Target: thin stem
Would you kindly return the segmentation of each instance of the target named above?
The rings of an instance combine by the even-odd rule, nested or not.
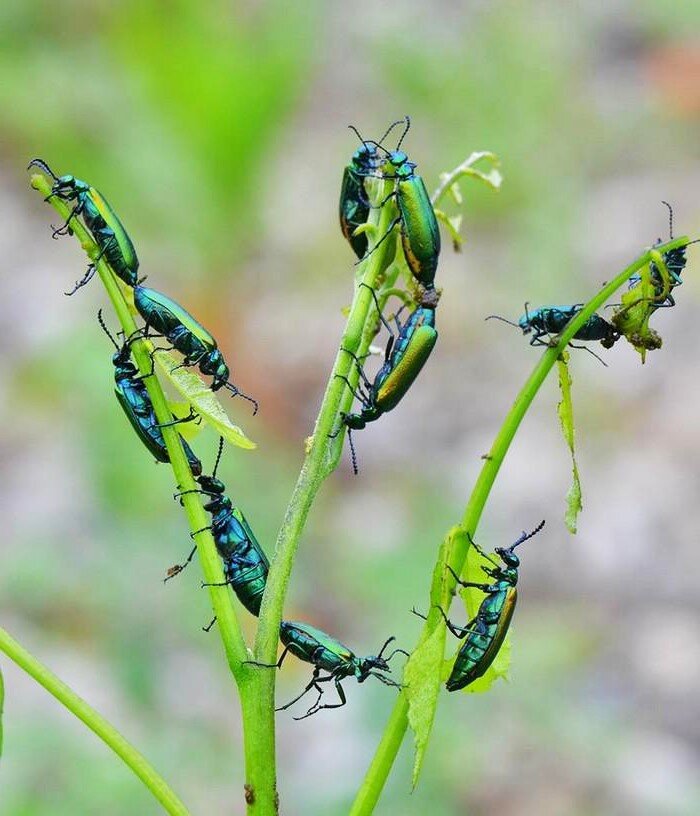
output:
[[[209,587],[214,614],[217,618],[218,629],[229,666],[239,687],[245,727],[246,698],[254,693],[252,682],[255,675],[245,663],[248,653],[233,606],[231,589],[227,587]],[[206,528],[209,522],[198,493],[193,492],[197,486],[194,480],[176,427],[162,427],[163,435],[178,490],[185,493],[182,499],[191,532]],[[97,262],[97,271],[106,289],[126,336],[132,335],[137,330],[126,295],[131,296],[131,290],[119,281],[103,258]],[[196,535],[196,544],[205,582],[211,584],[224,583],[224,575],[211,533],[206,531]],[[158,423],[171,423],[172,415],[157,376],[147,376],[144,380]],[[140,373],[145,375],[151,371],[150,344],[142,340],[131,343],[131,350]],[[79,219],[71,220],[71,228],[92,260],[100,254],[97,246]],[[51,187],[44,175],[36,174],[31,177],[31,185],[45,197],[50,193]],[[58,197],[52,197],[49,202],[66,219],[70,211],[69,205]]]
[[[596,294],[567,326],[550,348],[546,349],[519,393],[498,432],[472,491],[460,525],[473,537],[494,482],[519,426],[533,400],[556,361],[580,327],[634,274],[648,262],[652,250],[648,250]],[[395,704],[377,750],[350,812],[350,816],[366,816],[374,810],[406,732],[408,724],[408,705],[403,692]],[[462,574],[469,544],[457,542],[451,561],[456,574]],[[438,610],[431,609],[419,641],[423,641],[439,624],[441,616]],[[689,243],[689,238],[682,237],[653,248],[662,254]]]
[[[393,259],[392,239],[386,241],[359,266],[361,280],[366,286],[356,286],[352,305],[315,425],[313,436],[307,442],[307,452],[278,537],[262,603],[255,647],[255,660],[264,663],[275,663],[279,628],[294,558],[310,508],[324,480],[336,468],[345,433],[330,438],[338,429],[340,412],[353,400],[343,376],[356,385],[358,376],[352,356],[345,349],[360,357],[367,352],[372,335],[374,299],[367,286],[374,288]],[[275,789],[274,703],[275,671],[259,670],[258,675],[256,707],[257,711],[256,732],[246,736],[246,752],[250,753],[261,773],[255,786],[256,798],[267,788]],[[374,239],[381,238],[393,220],[395,213],[393,204],[388,203],[380,209],[371,211],[370,222],[375,226]],[[384,194],[384,183],[378,184],[375,199]],[[249,805],[249,814],[268,813]]]
[[[0,628],[0,649],[94,732],[106,745],[112,749],[146,786],[161,804],[166,811],[174,816],[187,816],[189,812],[177,796],[141,753],[135,748],[105,719],[45,666],[28,652],[2,628]]]

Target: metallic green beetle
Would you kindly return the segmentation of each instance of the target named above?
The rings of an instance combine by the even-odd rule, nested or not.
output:
[[[136,285],[134,289],[134,301],[136,308],[146,324],[144,336],[148,335],[149,328],[153,328],[158,334],[167,338],[175,349],[184,355],[185,359],[182,365],[198,365],[203,374],[213,375],[212,390],[215,391],[223,387],[231,391],[234,396],[240,396],[254,404],[254,414],[258,408],[258,402],[242,392],[229,381],[229,369],[212,335],[191,315],[179,304],[164,294],[152,289]]]
[[[421,176],[415,173],[416,164],[409,161],[408,155],[399,149],[410,127],[410,118],[405,116],[406,127],[394,151],[390,152],[380,147],[387,155],[387,160],[381,171],[381,178],[395,181],[394,190],[381,204],[395,197],[399,214],[387,231],[377,242],[372,251],[389,236],[396,225],[400,225],[402,245],[406,262],[416,280],[427,289],[433,289],[441,243],[438,224],[430,198]]]
[[[53,238],[66,234],[70,231],[70,221],[80,214],[100,250],[99,255],[89,266],[83,278],[76,282],[74,289],[66,294],[72,295],[93,277],[97,262],[104,256],[115,273],[129,286],[135,286],[138,279],[137,274],[139,263],[133,244],[120,220],[112,208],[98,191],[86,182],[69,175],[57,177],[46,163],[40,159],[32,159],[27,168],[35,166],[48,173],[54,180],[51,195],[66,201],[77,201],[65,223],[53,232]]]
[[[359,413],[341,414],[342,423],[351,431],[364,429],[366,425],[396,407],[416,379],[433,350],[438,336],[435,326],[435,300],[428,299],[411,313],[402,325],[396,318],[398,333],[394,334],[388,324],[384,321],[391,335],[386,348],[384,362],[373,382],[368,379],[358,361],[356,360],[362,383],[354,394],[363,407]],[[357,465],[351,436],[350,439],[353,469],[357,474]]]
[[[354,236],[354,231],[368,220],[370,205],[364,189],[364,178],[375,174],[385,160],[379,153],[381,143],[393,128],[404,120],[400,120],[391,124],[379,141],[365,140],[353,125],[347,126],[354,131],[362,142],[362,146],[355,151],[349,163],[344,170],[342,179],[339,206],[339,217],[342,234],[350,244],[358,258],[363,258],[368,248],[367,236],[363,233]]]
[[[470,539],[472,546],[492,564],[492,568],[481,566],[482,570],[493,579],[493,583],[489,584],[462,581],[448,566],[460,586],[478,588],[487,594],[476,615],[465,627],[458,627],[451,623],[443,610],[439,608],[450,631],[459,638],[467,638],[465,644],[460,648],[451,673],[446,683],[447,691],[454,691],[464,688],[483,675],[490,666],[501,648],[511,622],[517,599],[516,587],[520,562],[512,550],[539,532],[545,526],[544,520],[530,533],[524,532],[510,547],[494,549],[504,567],[487,554]]]
[[[116,397],[134,430],[145,446],[158,462],[169,463],[170,459],[162,432],[163,425],[159,424],[147,389],[130,357],[129,345],[127,341],[120,347],[112,336],[103,320],[101,310],[97,316],[101,327],[116,348],[113,358]],[[179,437],[193,475],[198,476],[202,473],[202,464],[184,438]],[[167,425],[175,425],[196,418],[192,416],[175,420]]]
[[[285,710],[298,701],[313,688],[319,693],[315,704],[302,716],[293,719],[300,720],[310,716],[321,710],[341,707],[346,704],[346,698],[341,683],[344,678],[353,676],[361,683],[371,676],[392,687],[401,688],[401,685],[383,673],[391,671],[388,662],[395,654],[400,653],[408,656],[407,652],[401,649],[394,649],[388,657],[384,658],[383,653],[387,647],[395,638],[391,637],[385,642],[377,656],[358,657],[346,646],[326,633],[306,623],[290,621],[282,621],[280,627],[280,638],[285,648],[276,664],[261,664],[250,661],[255,665],[271,668],[280,668],[287,653],[291,653],[301,660],[312,664],[314,668],[312,679],[298,696],[276,710]],[[331,704],[320,704],[323,693],[322,684],[330,681],[334,683],[340,702]],[[321,671],[329,672],[327,676],[320,677]]]

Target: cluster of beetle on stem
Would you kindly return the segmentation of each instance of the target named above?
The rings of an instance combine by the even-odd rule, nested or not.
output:
[[[412,293],[390,292],[403,298],[404,306],[393,318],[395,329],[384,315],[376,290],[370,287],[377,313],[377,331],[382,324],[389,334],[382,365],[373,380],[366,376],[362,360],[351,353],[360,379],[357,389],[343,377],[362,407],[355,413],[340,413],[340,426],[333,436],[347,429],[355,474],[357,462],[351,434],[392,410],[407,393],[436,346],[435,312],[440,298],[434,284],[440,250],[440,231],[432,202],[415,165],[401,148],[410,126],[409,116],[390,125],[379,141],[365,139],[353,128],[362,142],[343,171],[339,210],[341,230],[361,263],[386,240],[396,240],[413,281]],[[133,293],[134,304],[145,325],[119,344],[109,331],[100,312],[97,320],[116,348],[113,358],[116,397],[136,433],[157,462],[169,462],[162,427],[200,419],[192,408],[189,415],[160,425],[143,379],[154,375],[154,350],[151,354],[151,371],[141,375],[131,358],[131,344],[138,339],[163,336],[184,357],[181,366],[198,365],[202,373],[212,376],[211,390],[224,389],[253,403],[255,414],[259,404],[229,381],[230,370],[212,335],[178,303],[160,292],[140,285],[138,259],[132,242],[114,210],[93,186],[71,175],[56,176],[44,160],[33,159],[28,166],[39,168],[54,179],[50,195],[75,204],[66,222],[52,232],[54,238],[71,232],[71,221],[80,216],[100,252],[69,294],[73,294],[91,279],[100,258]],[[210,530],[223,565],[225,582],[201,586],[231,586],[242,605],[254,616],[259,615],[270,564],[243,513],[226,494],[226,485],[216,476],[223,450],[222,437],[211,476],[203,474],[202,464],[189,444],[178,436],[198,488],[174,494],[176,499],[193,492],[205,497],[211,525],[191,535]],[[463,689],[485,673],[497,655],[508,630],[516,602],[519,561],[513,550],[542,529],[543,521],[530,533],[524,532],[510,547],[495,549],[499,562],[469,540],[490,565],[481,567],[491,582],[466,581],[453,572],[458,585],[479,589],[485,595],[474,618],[464,627],[455,626],[439,609],[451,633],[464,640],[446,684],[448,691]],[[279,668],[288,652],[313,665],[313,677],[300,694],[278,710],[288,708],[313,689],[319,696],[300,720],[322,709],[343,706],[346,700],[341,681],[353,675],[361,684],[370,676],[399,689],[402,685],[390,676],[389,660],[396,654],[409,654],[398,648],[383,656],[394,638],[387,639],[377,656],[359,657],[339,641],[307,623],[282,620],[279,636],[284,648],[278,661],[268,667]],[[657,257],[645,273],[631,278],[630,287],[643,293],[618,306],[611,322],[594,313],[575,334],[574,339],[599,342],[609,349],[623,334],[640,349],[658,348],[655,333],[648,329],[648,318],[657,308],[674,306],[672,290],[679,285],[686,262],[685,245]],[[531,335],[531,345],[550,345],[544,337],[561,333],[584,305],[547,306],[531,310],[527,309],[517,323],[492,314]],[[372,242],[365,227],[372,208],[385,206],[392,202],[397,214],[385,233]],[[365,181],[376,178],[394,187],[384,199],[372,205]],[[400,123],[406,125],[394,151],[381,144]],[[333,681],[339,702],[322,704],[323,684]],[[195,547],[182,564],[169,569],[166,581],[181,572],[193,558]],[[402,323],[398,317],[408,303],[414,307]],[[643,312],[630,324],[629,315],[642,304]]]

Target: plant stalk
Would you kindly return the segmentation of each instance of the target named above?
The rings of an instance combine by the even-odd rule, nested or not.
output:
[[[0,628],[0,649],[12,660],[42,686],[98,736],[107,746],[111,748],[146,786],[167,812],[173,816],[188,816],[189,812],[177,796],[141,753],[135,748],[106,720],[102,716],[7,633],[4,629]]]
[[[662,254],[689,243],[689,238],[684,236],[650,249],[606,285],[592,298],[545,351],[535,366],[515,400],[496,436],[472,491],[460,525],[473,537],[497,475],[523,418],[548,374],[570,341],[592,314],[596,311],[641,268],[648,263],[654,250]],[[350,811],[350,816],[367,816],[372,813],[378,801],[408,727],[408,706],[405,696],[402,692],[395,704],[380,742]],[[456,544],[452,562],[456,573],[461,574],[468,551],[468,542]],[[442,618],[437,610],[431,610],[419,640],[426,638],[441,622]]]
[[[245,663],[248,653],[234,609],[231,589],[223,586],[211,586],[209,591],[226,659],[239,688],[244,722],[250,714],[249,698],[253,693],[252,682],[254,674]],[[176,427],[162,427],[177,489],[186,493],[182,498],[191,533],[206,528],[210,523],[199,495],[193,492],[198,486],[194,481]],[[132,336],[137,329],[126,295],[130,294],[130,288],[122,284],[102,257],[96,264],[98,273],[105,287],[126,337]],[[198,554],[206,584],[221,584],[224,580],[223,569],[210,531],[206,530],[195,537]],[[169,423],[172,419],[172,414],[158,379],[154,376],[146,376],[144,380],[158,423]],[[151,371],[150,344],[142,339],[131,343],[131,351],[140,373],[146,375]],[[72,230],[93,262],[99,254],[99,250],[86,228],[76,217],[71,220]],[[51,186],[43,174],[34,174],[31,180],[32,186],[46,198],[51,192]],[[67,219],[71,209],[68,203],[54,196],[49,201],[59,214]],[[252,724],[244,723],[249,730]]]
[[[363,261],[359,269],[363,286],[356,286],[353,300],[341,342],[324,395],[312,437],[306,440],[306,455],[281,528],[279,532],[263,599],[255,644],[255,658],[259,663],[275,663],[283,608],[294,559],[310,508],[324,480],[335,468],[344,437],[344,429],[340,424],[339,413],[352,402],[353,396],[344,378],[356,387],[359,375],[352,355],[361,358],[369,349],[374,323],[371,314],[374,304],[372,293],[366,286],[374,288],[393,258],[392,248],[393,238],[389,238]],[[256,730],[246,737],[246,750],[257,770],[256,777],[247,780],[257,799],[248,809],[249,816],[272,816],[276,811],[266,809],[271,793],[276,801],[274,728],[275,688],[275,670],[259,669],[256,680],[257,697],[254,703],[258,717]],[[385,234],[395,215],[394,206],[388,204],[378,209],[371,210],[370,223],[375,228],[370,233],[370,247]],[[385,185],[381,183],[373,199],[383,195]],[[258,806],[259,798],[265,796],[266,804]]]

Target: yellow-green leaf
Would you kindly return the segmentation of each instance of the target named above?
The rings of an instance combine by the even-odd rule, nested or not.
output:
[[[415,751],[412,778],[412,787],[416,788],[434,720],[442,677],[442,669],[446,628],[438,625],[415,650],[408,661],[404,671],[405,692],[408,702],[408,722],[414,734]]]
[[[462,215],[449,216],[443,211],[436,208],[434,211],[437,218],[445,225],[449,232],[453,242],[453,247],[456,252],[460,252],[464,240],[460,234],[462,219]]]
[[[571,533],[575,534],[577,530],[577,521],[578,515],[582,509],[582,498],[580,480],[575,455],[575,441],[573,411],[571,391],[571,379],[568,367],[569,354],[564,351],[557,362],[558,366],[559,384],[562,399],[557,408],[560,424],[564,438],[570,451],[572,460],[572,484],[567,494],[566,501],[565,523]]]
[[[233,445],[250,450],[257,447],[255,443],[249,439],[240,428],[231,422],[216,396],[200,377],[189,368],[182,367],[178,368],[178,361],[168,353],[163,351],[156,351],[155,358],[164,376],[202,418],[204,422],[208,423],[215,431]]]
[[[408,705],[408,722],[414,734],[415,751],[412,784],[416,788],[434,720],[441,683],[446,677],[443,662],[446,633],[446,627],[438,615],[437,606],[447,608],[454,582],[446,566],[451,560],[456,544],[466,545],[465,532],[457,525],[450,530],[441,544],[432,579],[430,596],[432,628],[425,628],[418,646],[407,662],[404,673],[405,692]]]
[[[463,171],[465,175],[469,175],[482,181],[492,188],[493,190],[498,191],[502,185],[503,177],[499,169],[500,161],[497,155],[491,152],[485,151],[481,151],[472,153],[465,162],[463,166]],[[483,160],[490,164],[489,170],[483,171],[473,166]]]

